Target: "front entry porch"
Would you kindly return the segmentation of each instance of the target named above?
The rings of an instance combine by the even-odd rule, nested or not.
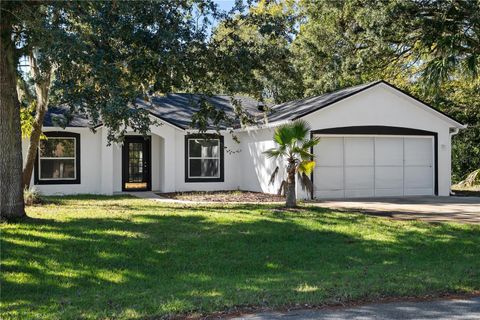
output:
[[[123,192],[153,191],[158,192],[169,192],[175,190],[175,132],[171,127],[164,125],[152,126],[150,134],[146,137],[133,132],[128,132],[125,136],[123,143],[113,143],[108,145],[106,130],[102,130],[101,157],[101,189],[103,194],[111,194]]]
[[[122,148],[122,191],[150,191],[151,189],[152,172],[151,153],[151,137],[135,136],[126,136]]]

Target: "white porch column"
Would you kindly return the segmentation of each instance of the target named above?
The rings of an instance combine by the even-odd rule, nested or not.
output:
[[[178,134],[177,129],[168,124],[164,123],[161,125],[151,127],[151,133],[157,135],[162,138],[163,146],[160,157],[160,163],[151,165],[159,165],[161,168],[161,180],[162,192],[171,192],[176,191],[176,178],[177,166],[183,166],[183,162],[179,163],[176,162],[177,148],[178,148],[176,139]],[[181,145],[183,148],[183,141]]]
[[[168,133],[168,135],[164,137],[164,192],[172,192],[176,191],[175,181],[176,165],[183,166],[183,162],[178,165],[175,160],[176,150],[176,138],[174,131]]]
[[[107,129],[102,127],[101,154],[101,193],[104,194],[109,195],[113,194],[113,145],[107,146],[108,141],[107,138]]]

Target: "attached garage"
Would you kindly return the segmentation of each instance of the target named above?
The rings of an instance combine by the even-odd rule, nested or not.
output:
[[[277,121],[302,119],[310,124],[312,136],[320,137],[320,143],[312,149],[316,164],[311,177],[313,181],[313,195],[297,188],[297,197],[302,198],[338,198],[420,196],[429,195],[446,196],[450,195],[451,177],[451,137],[465,126],[454,119],[386,82],[380,81],[345,89],[319,96],[290,102],[274,107],[270,119]]]
[[[369,131],[364,128],[357,128],[358,134],[329,134],[327,129],[313,134],[320,138],[320,142],[314,149],[316,160],[316,167],[313,174],[314,189],[316,198],[343,198],[366,197],[433,195],[437,193],[435,186],[435,136],[420,132],[425,135],[394,135],[366,134],[365,132],[380,131],[373,128]],[[351,131],[355,128],[347,128],[350,130],[333,130],[334,132]],[[397,129],[400,133],[405,130]]]

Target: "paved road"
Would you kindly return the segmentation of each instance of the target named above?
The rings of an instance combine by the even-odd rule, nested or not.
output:
[[[315,319],[324,320],[335,320],[346,319],[365,320],[392,319],[396,320],[417,319],[455,320],[464,319],[468,320],[473,319],[477,320],[480,319],[480,297],[476,298],[422,302],[400,302],[368,305],[343,309],[293,311],[286,313],[264,313],[252,315],[246,315],[235,319],[262,320],[311,320]]]

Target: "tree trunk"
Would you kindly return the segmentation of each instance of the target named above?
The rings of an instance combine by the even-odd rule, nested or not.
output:
[[[296,190],[295,169],[295,163],[289,163],[287,169],[287,175],[288,175],[287,179],[286,190],[286,207],[289,208],[295,208],[296,206]]]
[[[11,18],[9,14],[2,12],[0,56],[0,136],[0,219],[13,219],[25,217],[22,183],[22,152],[21,137],[20,114],[20,107],[17,95],[16,84],[16,70],[17,64],[15,60],[14,44],[11,39]]]
[[[30,142],[29,147],[27,153],[25,165],[23,171],[23,181],[22,185],[24,189],[29,187],[32,175],[35,160],[36,160],[37,151],[42,131],[43,120],[47,109],[39,108],[37,103],[35,119],[32,125],[32,130],[29,141]]]
[[[32,51],[30,54],[30,65],[33,78],[35,82],[36,102],[36,109],[35,118],[32,127],[32,131],[30,135],[30,142],[25,164],[23,171],[23,188],[29,187],[36,157],[43,126],[44,119],[48,106],[51,69],[46,75],[42,76],[37,64],[37,61]]]

